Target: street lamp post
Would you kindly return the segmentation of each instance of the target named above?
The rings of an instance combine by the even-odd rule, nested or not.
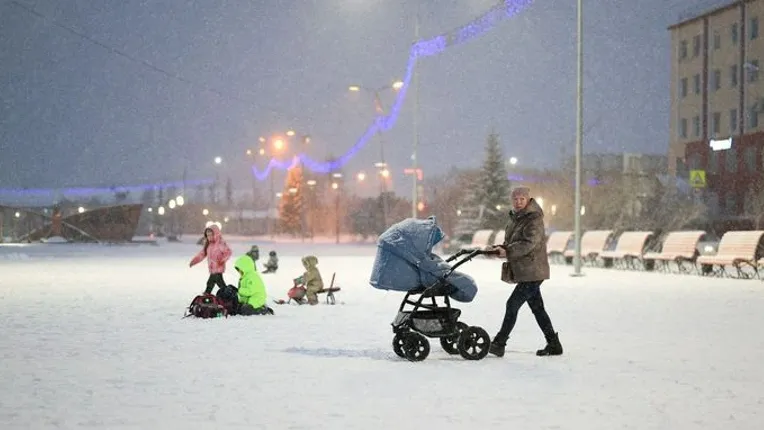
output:
[[[413,73],[413,91],[414,101],[413,124],[414,133],[412,159],[412,171],[416,172],[418,168],[418,156],[419,132],[418,128],[419,94],[419,81],[418,64],[415,63]],[[418,212],[417,208],[418,194],[418,183],[416,174],[412,174],[412,217],[417,218]],[[414,34],[414,43],[418,42],[420,29],[420,0],[416,0],[416,4]]]
[[[349,90],[353,92],[358,92],[363,89],[371,93],[373,97],[375,105],[375,110],[378,120],[382,118],[385,113],[385,111],[380,94],[382,91],[391,90],[397,91],[403,87],[403,81],[397,80],[391,84],[375,89],[369,89],[356,85],[350,85]],[[388,212],[387,185],[387,176],[381,175],[377,177],[380,181],[380,191],[383,209],[383,223],[387,227]],[[377,129],[377,133],[380,141],[380,160],[375,167],[386,167],[383,136],[381,130]]]
[[[575,241],[574,264],[574,271],[573,276],[582,276],[581,267],[581,209],[581,188],[582,174],[581,170],[583,122],[583,0],[577,0],[577,72],[576,95],[577,112],[576,125],[575,166],[575,193],[574,216],[574,235]]]

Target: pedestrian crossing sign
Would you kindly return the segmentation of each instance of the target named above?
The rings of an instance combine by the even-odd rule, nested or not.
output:
[[[690,185],[694,188],[706,188],[706,172],[703,170],[690,170],[689,181]]]

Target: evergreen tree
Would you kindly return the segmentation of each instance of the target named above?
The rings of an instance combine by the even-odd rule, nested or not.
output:
[[[279,204],[279,222],[281,231],[295,236],[302,231],[302,221],[305,209],[304,200],[305,188],[303,178],[303,173],[301,167],[295,167],[288,171],[284,189]]]
[[[482,228],[493,229],[501,229],[506,223],[506,214],[511,205],[510,192],[510,185],[502,151],[500,145],[498,135],[493,132],[488,136],[486,143],[486,154],[476,191],[480,205],[485,208],[482,223]]]

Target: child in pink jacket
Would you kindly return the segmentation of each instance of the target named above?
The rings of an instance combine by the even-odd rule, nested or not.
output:
[[[210,275],[207,281],[205,293],[211,294],[215,284],[221,289],[225,288],[226,284],[223,278],[226,261],[232,256],[232,251],[222,237],[220,230],[216,225],[212,225],[204,230],[203,248],[190,262],[189,267],[193,267],[196,264],[207,258],[208,262],[208,267]]]

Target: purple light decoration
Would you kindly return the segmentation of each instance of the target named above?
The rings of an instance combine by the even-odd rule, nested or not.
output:
[[[457,45],[474,39],[488,32],[500,21],[511,18],[531,4],[533,0],[506,0],[485,13],[475,20],[451,32],[434,37],[428,40],[421,40],[415,43],[411,48],[403,85],[400,89],[388,115],[376,118],[366,131],[346,153],[335,160],[327,162],[320,162],[313,160],[303,153],[297,155],[304,165],[312,171],[318,173],[327,173],[338,169],[345,165],[378,131],[388,131],[394,126],[406,95],[417,59],[421,57],[428,57],[437,55],[445,51],[448,47]],[[252,166],[253,175],[260,181],[265,180],[270,174],[273,168],[285,170],[291,165],[272,158],[263,171],[258,170],[256,166]]]
[[[184,181],[175,181],[173,182],[127,186],[101,187],[79,187],[63,189],[45,189],[41,188],[31,189],[0,189],[0,196],[9,196],[13,197],[30,196],[43,196],[47,194],[59,194],[67,196],[87,196],[115,192],[128,192],[133,193],[162,188],[184,188]],[[194,186],[211,184],[213,180],[194,180],[185,182],[185,186]]]
[[[257,180],[262,181],[268,178],[274,168],[286,170],[296,165],[296,159],[301,161],[304,166],[316,173],[327,173],[341,168],[379,131],[388,131],[394,126],[406,95],[417,59],[438,55],[448,48],[474,39],[488,32],[499,22],[513,17],[531,4],[533,0],[505,0],[471,22],[457,29],[430,39],[418,41],[411,47],[404,80],[388,115],[376,118],[366,131],[345,154],[330,162],[319,162],[300,152],[292,161],[280,161],[272,157],[263,171],[252,165],[252,172]],[[118,191],[140,192],[145,190],[168,187],[182,187],[184,182],[172,182],[174,183],[128,186],[124,187],[72,188],[62,190],[48,189],[0,189],[0,196],[5,195],[21,196],[26,195],[40,195],[48,193],[60,193],[66,195],[88,195]],[[186,185],[208,184],[213,180],[187,181]]]

